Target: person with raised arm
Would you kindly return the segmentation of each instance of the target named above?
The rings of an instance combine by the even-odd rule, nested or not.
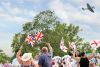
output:
[[[92,54],[88,57],[87,57],[85,52],[82,52],[80,55],[80,57],[75,57],[75,53],[77,50],[77,48],[74,49],[73,58],[78,61],[79,61],[79,63],[80,67],[89,67],[89,60],[93,58],[95,54],[96,50],[93,49],[93,50]]]
[[[22,50],[23,48],[22,45],[16,55],[16,57],[18,61],[21,65],[21,67],[37,67],[32,57],[32,53],[24,53],[22,56]]]
[[[52,60],[53,50],[50,44],[51,43],[46,43],[46,44],[48,47],[48,48],[44,46],[45,47],[42,47],[41,51],[42,53],[40,57],[39,58],[39,62],[38,63],[39,67],[52,67]],[[49,48],[49,51],[48,49]]]

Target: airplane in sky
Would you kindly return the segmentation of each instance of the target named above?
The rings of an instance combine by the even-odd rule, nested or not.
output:
[[[93,11],[94,7],[95,6],[91,6],[88,2],[87,4],[87,8],[82,8],[82,10],[88,10],[94,13],[94,9]]]

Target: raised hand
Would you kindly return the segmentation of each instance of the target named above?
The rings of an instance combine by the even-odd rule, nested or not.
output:
[[[51,43],[46,43],[49,48],[50,44]]]

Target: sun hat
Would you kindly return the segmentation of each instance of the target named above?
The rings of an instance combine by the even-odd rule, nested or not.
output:
[[[32,57],[32,53],[24,53],[22,57],[22,61],[27,61],[31,59]]]

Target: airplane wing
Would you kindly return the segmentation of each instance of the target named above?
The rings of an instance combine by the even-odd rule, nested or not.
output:
[[[91,10],[89,11],[94,12],[93,8],[95,7],[91,7],[87,2],[87,6],[88,10]]]
[[[90,11],[94,13],[94,10],[92,8],[88,10],[90,10]]]

